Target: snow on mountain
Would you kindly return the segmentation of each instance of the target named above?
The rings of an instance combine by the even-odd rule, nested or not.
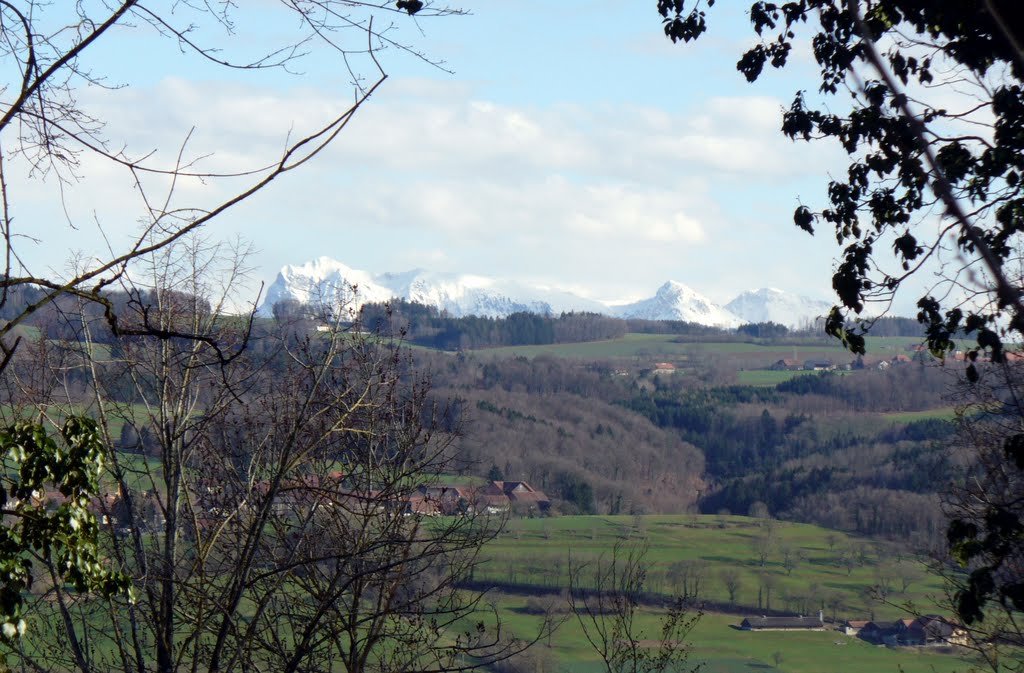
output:
[[[654,297],[628,304],[611,307],[615,315],[625,318],[653,320],[676,320],[699,323],[712,326],[735,327],[743,323],[743,320],[687,286],[674,281],[668,281],[658,289]]]
[[[520,311],[550,314],[572,311],[607,312],[605,305],[566,292],[474,275],[430,272],[420,269],[397,273],[372,274],[351,268],[326,256],[303,265],[284,267],[268,290],[266,301],[260,308],[260,314],[269,315],[274,304],[285,299],[292,299],[304,303],[326,303],[331,306],[347,305],[354,308],[370,302],[381,302],[397,298],[437,307],[456,317],[471,315],[501,317]]]
[[[308,303],[355,309],[365,303],[386,301],[397,298],[437,307],[455,317],[471,315],[502,317],[521,311],[557,315],[564,312],[584,311],[608,314],[624,318],[655,320],[678,320],[722,327],[735,327],[746,322],[775,322],[792,327],[802,327],[828,312],[830,304],[780,290],[767,288],[744,292],[722,307],[685,285],[671,280],[661,286],[652,297],[629,304],[611,306],[583,298],[566,291],[475,275],[434,272],[421,269],[377,274],[355,269],[328,257],[321,257],[305,264],[284,266],[269,288],[259,313],[270,316],[274,303],[288,299]]]
[[[368,272],[353,269],[329,257],[321,257],[302,265],[285,265],[268,289],[266,299],[258,311],[264,315],[271,315],[274,304],[286,300],[293,300],[306,304],[335,306],[387,301],[394,295],[390,289],[375,282]]]
[[[749,323],[768,322],[775,322],[791,328],[802,328],[827,315],[831,307],[830,303],[773,288],[762,288],[744,292],[725,305],[726,309]]]

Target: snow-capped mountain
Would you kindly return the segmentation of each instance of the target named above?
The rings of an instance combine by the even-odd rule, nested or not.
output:
[[[792,327],[803,327],[828,312],[829,303],[770,288],[744,292],[723,307],[682,283],[668,280],[652,297],[628,304],[608,305],[557,289],[468,274],[442,273],[418,269],[397,273],[373,273],[352,268],[328,257],[321,257],[305,264],[284,266],[268,289],[266,299],[258,311],[263,315],[271,315],[274,304],[283,300],[355,309],[365,303],[382,302],[397,298],[437,307],[455,317],[471,315],[502,317],[521,311],[557,315],[563,312],[587,311],[627,318],[653,320],[677,320],[729,328],[748,322],[772,321]]]
[[[677,320],[724,327],[737,327],[745,321],[705,297],[686,285],[673,281],[668,281],[658,289],[653,297],[628,304],[610,307],[616,316],[626,318],[652,320]]]
[[[372,275],[364,271],[356,270],[328,257],[321,257],[302,265],[287,265],[282,268],[274,282],[269,286],[265,300],[258,312],[269,316],[275,303],[286,300],[293,300],[306,304],[338,306],[351,303],[360,305],[364,303],[388,301],[393,295],[391,289],[375,282]]]
[[[830,303],[773,288],[762,288],[755,290],[745,291],[724,306],[727,310],[749,323],[774,322],[792,328],[802,328],[827,315],[831,307]]]
[[[266,300],[260,308],[260,314],[269,315],[274,304],[287,298],[304,303],[325,304],[332,307],[344,306],[355,308],[365,303],[386,301],[397,298],[437,307],[456,317],[471,315],[501,317],[520,311],[550,314],[572,311],[608,312],[603,304],[574,295],[568,292],[509,281],[464,274],[438,273],[419,269],[398,273],[372,274],[366,271],[352,269],[325,256],[303,265],[284,267],[269,288]]]

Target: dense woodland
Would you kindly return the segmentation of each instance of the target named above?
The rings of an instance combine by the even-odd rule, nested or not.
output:
[[[569,502],[566,511],[749,513],[766,508],[771,515],[869,534],[905,537],[920,534],[923,541],[942,529],[937,493],[953,474],[945,447],[955,427],[949,420],[927,418],[902,422],[884,414],[943,407],[950,371],[920,364],[839,375],[829,372],[805,375],[772,387],[707,386],[697,377],[638,379],[607,363],[587,363],[549,357],[497,359],[471,355],[424,358],[435,370],[436,393],[458,399],[470,424],[461,445],[468,460],[511,478],[525,478]]]

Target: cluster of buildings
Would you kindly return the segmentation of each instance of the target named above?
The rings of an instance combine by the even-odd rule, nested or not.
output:
[[[927,615],[914,618],[891,621],[848,620],[839,629],[847,635],[857,637],[870,643],[892,647],[915,646],[967,645],[969,641],[967,631],[957,623],[939,615]],[[821,612],[816,616],[776,616],[746,617],[740,624],[740,629],[752,631],[823,631],[829,629]]]
[[[911,619],[905,619],[893,621],[864,621],[852,620],[845,622],[843,629],[845,633],[875,644],[890,646],[964,645],[969,643],[967,631],[957,623],[937,615],[926,615]]]
[[[517,513],[526,515],[546,513],[551,503],[546,494],[523,481],[492,481],[484,485],[422,484],[405,495],[389,495],[376,491],[355,490],[346,486],[343,474],[336,473],[324,478],[309,476],[283,483],[277,492],[272,506],[276,512],[284,513],[326,506],[340,506],[349,511],[371,510],[380,511],[398,511],[407,515],[426,516]],[[258,482],[248,493],[237,492],[213,479],[202,479],[194,486],[193,501],[199,515],[196,523],[202,528],[219,525],[226,514],[245,502],[266,497],[270,485]],[[119,490],[94,499],[93,508],[102,524],[117,529],[127,524],[129,519],[124,496]],[[146,528],[159,529],[163,524],[155,493],[151,491],[135,495],[135,506],[143,510],[134,520]],[[48,494],[47,500],[59,505],[60,494]]]
[[[405,511],[410,514],[431,516],[444,515],[453,515],[472,512],[480,512],[493,515],[513,511],[526,514],[547,512],[550,506],[550,500],[544,492],[533,488],[525,481],[492,481],[484,486],[438,484],[420,487],[408,497]]]

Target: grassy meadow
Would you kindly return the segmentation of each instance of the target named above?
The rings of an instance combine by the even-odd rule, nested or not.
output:
[[[793,673],[825,671],[848,673],[952,671],[966,668],[959,656],[929,650],[880,648],[834,631],[789,633],[740,631],[736,627],[745,615],[759,614],[758,598],[767,609],[767,587],[771,587],[771,609],[813,614],[823,606],[827,618],[846,619],[898,619],[912,614],[898,606],[912,602],[919,614],[945,612],[935,605],[943,586],[919,560],[904,555],[892,546],[809,525],[773,521],[768,524],[772,541],[763,567],[755,550],[755,539],[765,534],[764,522],[747,517],[700,515],[655,515],[642,517],[580,516],[511,520],[503,534],[485,548],[487,563],[475,573],[475,580],[492,581],[500,587],[495,599],[505,623],[521,635],[535,631],[538,618],[525,613],[526,589],[548,588],[551,601],[565,584],[569,564],[586,564],[610,553],[617,540],[646,538],[649,544],[648,588],[656,593],[679,594],[669,569],[678,561],[704,561],[704,576],[699,600],[706,601],[709,610],[691,635],[694,661],[705,661],[704,671],[727,673],[778,671]],[[543,670],[599,671],[599,662],[588,647],[577,623],[567,620],[548,644],[540,644],[529,656],[539,658]],[[645,608],[640,619],[652,639],[658,633],[656,609]],[[735,604],[731,604],[722,575],[734,570],[739,580]],[[868,596],[870,586],[889,585],[888,605]],[[784,560],[785,549],[799,559],[788,569]],[[778,651],[781,658],[777,668],[772,657]]]
[[[732,615],[705,613],[690,634],[689,665],[701,664],[700,673],[950,673],[967,669],[973,661],[967,652],[956,653],[929,651],[922,648],[890,648],[878,647],[835,631],[803,632],[748,632],[735,628],[740,619]],[[572,617],[561,623],[549,642],[544,639],[522,655],[538,671],[565,671],[569,673],[601,673],[604,669],[600,660],[588,644],[577,621]],[[536,634],[541,619],[525,613],[527,598],[503,595],[496,600],[504,625],[518,634]],[[657,638],[661,614],[653,609],[639,614],[637,624],[644,635]],[[774,664],[777,652],[780,664]]]
[[[897,605],[910,601],[920,606],[932,605],[943,588],[920,561],[902,553],[892,545],[806,524],[770,521],[768,552],[762,567],[754,546],[765,534],[764,522],[749,517],[708,515],[651,515],[643,516],[574,516],[511,520],[501,536],[485,548],[488,563],[475,577],[509,585],[564,586],[568,562],[587,563],[609,553],[617,540],[643,536],[649,543],[648,559],[652,565],[648,585],[654,593],[678,594],[669,575],[670,566],[677,561],[704,561],[706,566],[700,599],[718,604],[731,603],[721,576],[726,569],[735,570],[740,580],[735,603],[755,609],[760,588],[765,609],[816,612],[822,601],[835,600],[837,619],[896,618],[907,616],[900,608],[881,604],[864,596],[865,589],[888,580],[893,583],[891,598]],[[787,568],[786,553],[794,560]],[[766,590],[771,585],[770,606]]]
[[[773,370],[763,369],[756,369],[752,370],[744,370],[737,372],[737,383],[743,385],[761,386],[770,387],[797,377],[815,373],[807,371]]]

